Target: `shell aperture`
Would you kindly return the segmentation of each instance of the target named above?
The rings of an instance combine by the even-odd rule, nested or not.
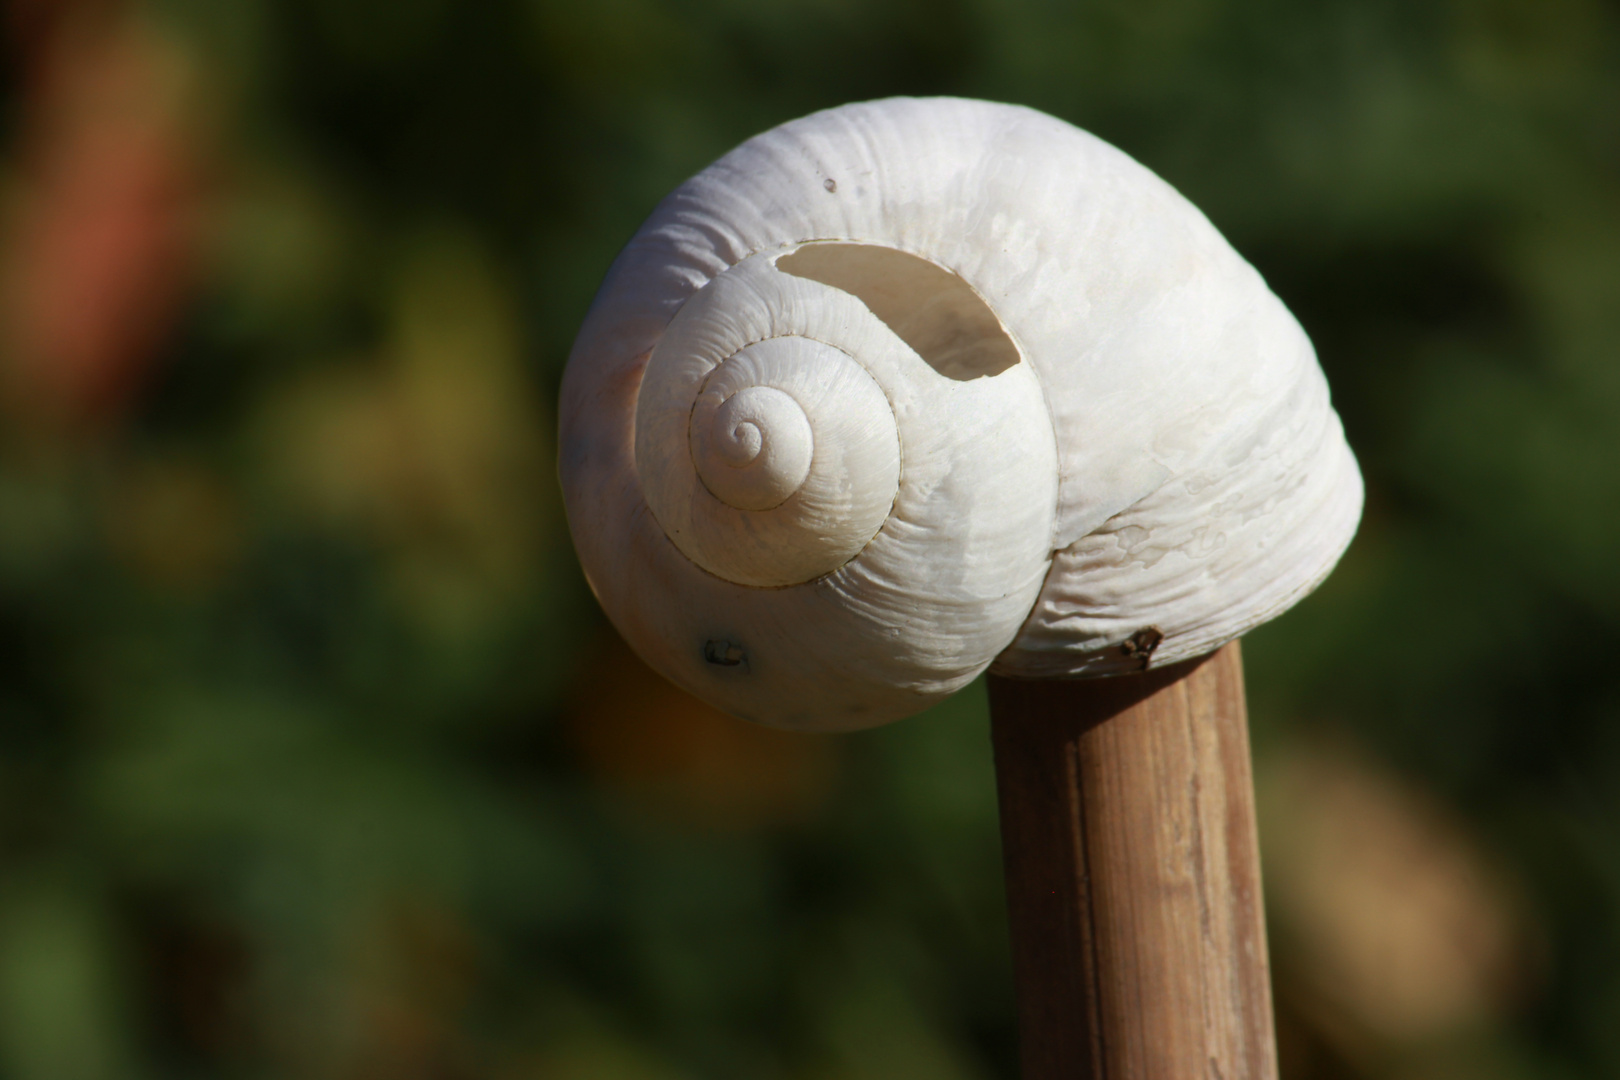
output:
[[[604,609],[632,646],[672,681],[739,716],[788,727],[826,730],[870,726],[917,711],[994,665],[1005,674],[1049,676],[1109,674],[1204,654],[1284,609],[1322,581],[1355,532],[1361,484],[1309,343],[1289,313],[1196,209],[1140,165],[1090,135],[1029,109],[954,99],[895,99],[837,108],[786,124],[746,142],[666,198],[614,264],[576,342],[563,383],[560,468],[576,549]]]
[[[962,380],[996,375],[1019,362],[1019,352],[992,310],[964,279],[918,256],[881,245],[831,242],[807,244],[776,260],[777,269],[832,286],[856,296],[935,370],[953,379]]]

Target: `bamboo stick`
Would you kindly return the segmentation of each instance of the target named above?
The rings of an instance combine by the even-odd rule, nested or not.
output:
[[[1135,675],[1085,680],[1024,681],[991,677],[990,695],[1019,1016],[1023,1080],[1275,1080],[1277,1073],[1240,647],[1235,641],[1205,658]]]

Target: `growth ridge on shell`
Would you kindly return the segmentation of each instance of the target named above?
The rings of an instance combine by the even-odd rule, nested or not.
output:
[[[588,578],[614,624],[653,667],[697,695],[746,718],[801,729],[859,728],[905,716],[954,691],[990,666],[1009,676],[1102,676],[1202,655],[1284,610],[1325,578],[1354,532],[1361,508],[1361,483],[1307,336],[1259,277],[1189,202],[1128,156],[1070,125],[1026,108],[957,99],[890,99],[820,112],[754,137],[676,190],[653,213],[611,268],[571,354],[562,392],[561,469],[571,528]]]

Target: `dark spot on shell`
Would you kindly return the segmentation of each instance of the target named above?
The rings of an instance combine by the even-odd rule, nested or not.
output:
[[[837,184],[835,180],[831,178],[827,178],[823,183],[823,187],[830,193],[835,193],[837,189]]]
[[[1163,633],[1155,627],[1149,627],[1138,631],[1119,646],[1121,654],[1128,659],[1140,660],[1140,670],[1146,671],[1152,655],[1164,638]]]
[[[746,651],[739,645],[724,639],[710,639],[705,643],[703,651],[704,658],[707,663],[728,668],[740,668],[746,672],[748,664]]]

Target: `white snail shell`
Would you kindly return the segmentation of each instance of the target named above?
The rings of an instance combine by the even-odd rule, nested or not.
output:
[[[675,683],[739,716],[790,728],[833,730],[870,726],[912,714],[989,668],[1014,676],[1108,675],[1202,655],[1286,609],[1325,578],[1353,535],[1361,509],[1362,485],[1308,339],[1285,308],[1192,204],[1124,153],[1056,119],[1025,108],[956,99],[895,99],[826,110],[752,138],[673,192],[614,263],[576,341],[561,390],[561,472],[571,528],[587,577],[611,620],[643,657]]]

